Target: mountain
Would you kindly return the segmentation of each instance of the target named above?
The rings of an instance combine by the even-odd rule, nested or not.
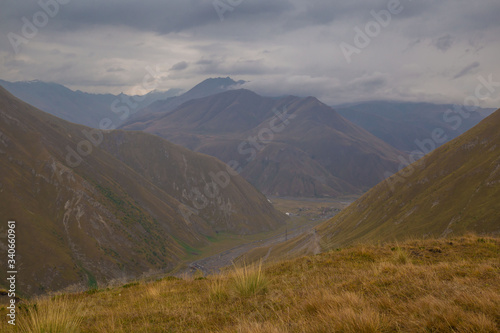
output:
[[[479,108],[473,112],[469,112],[464,106],[457,106],[445,104],[381,101],[371,101],[373,102],[354,103],[335,107],[336,111],[342,116],[398,149],[409,153],[416,150],[422,150],[417,143],[432,137],[435,129],[442,129],[447,139],[435,143],[436,147],[457,137],[476,125],[495,110]]]
[[[124,126],[128,130],[139,130],[153,133],[193,150],[214,156],[227,163],[266,195],[311,197],[336,196],[363,192],[384,179],[387,172],[396,172],[399,152],[391,146],[343,118],[332,109],[313,97],[303,98],[291,96],[280,98],[266,98],[244,89],[238,89],[186,102],[173,111],[158,113],[152,118],[146,116]]]
[[[153,91],[143,96],[131,96],[123,94],[118,95],[106,94],[93,94],[80,91],[73,91],[60,84],[37,81],[11,82],[0,80],[0,85],[20,99],[46,112],[63,119],[72,122],[99,129],[100,123],[104,119],[110,119],[116,127],[123,123],[129,117],[140,109],[158,100],[174,96],[181,91],[178,89],[171,89],[166,92]]]
[[[286,216],[277,212],[263,195],[241,177],[227,174],[225,165],[213,157],[195,153],[147,133],[122,131],[102,131],[67,122],[32,107],[0,88],[0,169],[2,176],[0,183],[0,209],[4,221],[13,220],[17,222],[16,232],[19,274],[18,289],[27,295],[56,290],[84,282],[90,286],[118,278],[134,278],[151,271],[166,271],[173,268],[187,254],[195,248],[207,245],[210,238],[221,232],[237,234],[251,234],[275,229],[284,223]],[[0,244],[2,256],[6,257],[7,244],[5,238]],[[6,233],[7,223],[0,227],[1,234]],[[6,282],[5,271],[1,271],[0,280]]]
[[[495,113],[461,136],[439,148],[419,161],[402,170],[374,188],[321,228],[327,242],[333,246],[338,243],[368,240],[392,240],[407,237],[446,236],[450,234],[460,235],[470,231],[480,233],[500,233],[500,146],[500,133],[498,129],[500,122],[500,109]]]
[[[125,124],[133,123],[138,119],[154,119],[157,115],[171,111],[182,104],[193,99],[205,97],[223,92],[234,88],[246,82],[244,81],[235,81],[229,77],[224,78],[218,77],[220,78],[210,78],[203,81],[188,91],[178,96],[156,101],[148,106],[143,108],[129,120]]]
[[[271,260],[301,256],[339,248],[354,244],[379,244],[386,242],[403,241],[407,239],[433,238],[451,236],[458,237],[470,232],[478,234],[500,234],[500,143],[500,109],[464,134],[438,148],[415,163],[400,171],[376,186],[333,218],[323,223],[310,232],[280,244],[253,249],[242,257],[248,262],[264,258]]]

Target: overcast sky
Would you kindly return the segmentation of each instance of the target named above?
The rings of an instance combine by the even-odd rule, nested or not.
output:
[[[206,78],[220,76],[249,81],[246,87],[264,95],[294,94],[302,96],[313,95],[330,104],[378,99],[463,103],[467,97],[475,94],[479,76],[500,82],[500,1],[496,0],[412,0],[401,0],[399,6],[392,0],[337,1],[333,0],[104,0],[58,0],[58,8],[54,7],[55,0],[2,0],[0,7],[0,79],[11,81],[39,79],[63,84],[71,88],[91,92],[131,93],[146,92],[150,87],[141,84],[148,73],[147,67],[158,71],[158,89],[180,88],[187,89]],[[489,95],[482,89],[481,106],[500,107],[500,83]],[[371,11],[381,14],[381,23],[376,23]],[[44,11],[39,3],[52,3]],[[38,31],[34,32],[29,26],[33,24]],[[354,38],[363,30],[363,37]]]

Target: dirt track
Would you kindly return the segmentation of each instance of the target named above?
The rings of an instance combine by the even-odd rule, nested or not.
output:
[[[243,244],[222,252],[218,254],[194,261],[188,264],[188,268],[182,271],[180,274],[193,273],[197,270],[201,270],[205,274],[215,273],[219,272],[221,268],[232,265],[234,259],[253,249],[258,247],[274,245],[285,241],[286,233],[285,232],[269,238]],[[288,230],[288,240],[304,233],[312,232],[312,229],[323,221],[314,219],[307,223],[292,229]]]

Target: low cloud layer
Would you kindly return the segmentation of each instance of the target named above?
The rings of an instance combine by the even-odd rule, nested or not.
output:
[[[140,2],[129,0],[112,0],[101,2],[86,0],[45,0],[24,2],[5,0],[0,15],[0,78],[12,81],[37,79],[56,82],[89,92],[147,92],[149,88],[141,84],[151,68],[158,69],[158,89],[180,88],[187,89],[208,77],[227,76],[248,81],[246,87],[265,95],[313,95],[330,104],[379,99],[461,103],[474,92],[480,77],[486,78],[491,75],[494,82],[500,82],[500,67],[496,64],[500,48],[500,3],[496,0],[469,2],[462,0],[424,1],[398,0],[368,0],[337,2],[326,0],[301,1],[297,0],[174,0],[170,1],[148,0]],[[481,100],[481,106],[500,107],[500,85],[489,97]]]

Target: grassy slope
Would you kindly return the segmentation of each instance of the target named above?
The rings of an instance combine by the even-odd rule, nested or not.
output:
[[[389,180],[378,185],[333,219],[318,228],[327,248],[356,241],[380,241],[400,239],[410,236],[445,236],[449,234],[462,234],[468,231],[480,233],[500,233],[500,133],[498,129],[500,122],[500,109],[472,129],[456,139],[442,146],[421,160],[393,176]]]
[[[104,142],[75,169],[65,166],[66,146],[75,148],[78,142],[85,139],[81,131],[90,129],[48,115],[17,99],[1,88],[0,97],[0,168],[2,172],[0,199],[0,210],[4,219],[18,220],[18,259],[23,272],[19,281],[19,292],[26,295],[60,289],[74,283],[85,282],[93,284],[115,278],[135,277],[145,272],[173,268],[190,247],[205,246],[208,242],[206,235],[214,235],[216,230],[238,233],[254,233],[273,229],[281,224],[285,217],[274,210],[265,197],[240,177],[236,177],[197,213],[181,215],[181,210],[194,205],[189,191],[197,188],[202,191],[210,179],[208,173],[225,170],[225,166],[216,159],[191,152],[186,149],[145,133],[104,132]],[[1,281],[5,281],[5,270],[0,275]],[[0,230],[5,233],[6,223]]]
[[[54,319],[54,313],[67,311],[62,322],[73,324],[84,332],[331,332],[496,332],[500,329],[500,238],[466,236],[444,240],[413,240],[398,244],[386,244],[375,246],[357,246],[334,250],[319,255],[275,263],[251,272],[245,277],[231,271],[205,279],[163,280],[102,290],[92,294],[85,293],[35,301],[40,315],[36,322],[50,324]],[[19,323],[28,323],[26,312],[22,311],[18,318]],[[7,325],[4,319],[0,324],[0,331]],[[2,308],[0,315],[4,316],[6,309]],[[33,303],[24,306],[32,309]]]

